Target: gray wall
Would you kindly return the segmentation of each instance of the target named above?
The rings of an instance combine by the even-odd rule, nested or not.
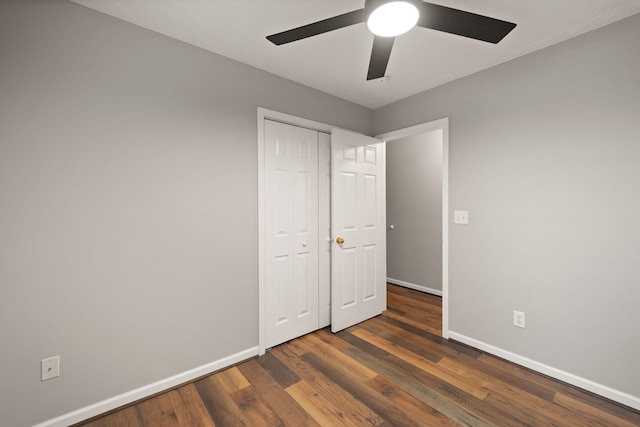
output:
[[[0,425],[23,426],[57,416],[257,345],[257,191],[256,106],[260,106],[376,135],[449,115],[451,208],[470,210],[470,226],[451,226],[451,330],[640,397],[640,350],[637,329],[640,319],[639,223],[640,141],[640,16],[372,112],[368,110],[62,0],[0,0]],[[58,354],[62,357],[62,377],[46,382],[39,381],[39,359]],[[513,308],[527,312],[527,330],[510,326]]]
[[[387,224],[395,227],[387,230],[387,278],[413,285],[423,290],[442,291],[442,130],[435,130],[386,142]]]
[[[0,7],[0,426],[24,426],[43,421],[258,345],[257,293],[257,106],[372,134],[372,111],[62,0],[1,0]],[[40,359],[60,354],[62,377],[40,383]]]
[[[455,332],[640,398],[640,309],[640,221],[640,14],[625,20],[502,65],[412,97],[375,111],[375,135],[448,116],[450,120],[450,209],[469,209],[469,226],[453,225],[450,217],[450,329]],[[512,327],[512,310],[526,311],[527,329]]]

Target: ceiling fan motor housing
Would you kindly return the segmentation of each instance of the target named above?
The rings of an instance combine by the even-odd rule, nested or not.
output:
[[[391,3],[393,1],[403,1],[401,2],[412,4],[419,10],[423,2],[422,0],[365,0],[365,6],[364,6],[366,18],[368,19],[372,12],[376,10],[378,7],[383,5],[387,3]]]

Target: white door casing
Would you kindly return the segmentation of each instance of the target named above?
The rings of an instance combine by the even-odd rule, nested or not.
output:
[[[331,324],[331,251],[332,247],[331,242],[331,135],[326,133],[320,132],[318,136],[318,142],[319,186],[319,259],[319,328],[325,327]]]
[[[266,281],[269,285],[265,296],[266,348],[318,329],[318,132],[265,119],[264,128],[264,185],[267,196],[264,201],[265,252],[264,256]]]
[[[332,258],[331,326],[333,333],[380,314],[386,309],[386,273],[385,194],[384,189],[385,181],[384,142],[364,135],[340,129],[334,128],[332,132],[332,229],[333,233]]]

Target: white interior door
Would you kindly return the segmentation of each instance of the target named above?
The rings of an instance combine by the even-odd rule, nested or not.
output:
[[[265,303],[265,341],[266,349],[319,328],[318,317],[318,164],[318,132],[265,119],[264,136],[264,186],[267,196],[264,202],[265,252],[264,256],[266,288]]]
[[[334,240],[332,246],[332,262],[331,319],[332,331],[336,332],[377,315],[386,309],[386,270],[384,176],[384,143],[380,140],[340,129],[333,129],[331,138],[332,154],[332,228]]]

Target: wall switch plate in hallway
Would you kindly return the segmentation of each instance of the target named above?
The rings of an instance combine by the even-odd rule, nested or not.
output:
[[[454,223],[457,224],[468,224],[468,220],[469,214],[468,216],[468,211],[454,211]]]
[[[60,376],[60,356],[56,356],[49,358],[41,360],[41,380],[44,381],[56,377]]]

